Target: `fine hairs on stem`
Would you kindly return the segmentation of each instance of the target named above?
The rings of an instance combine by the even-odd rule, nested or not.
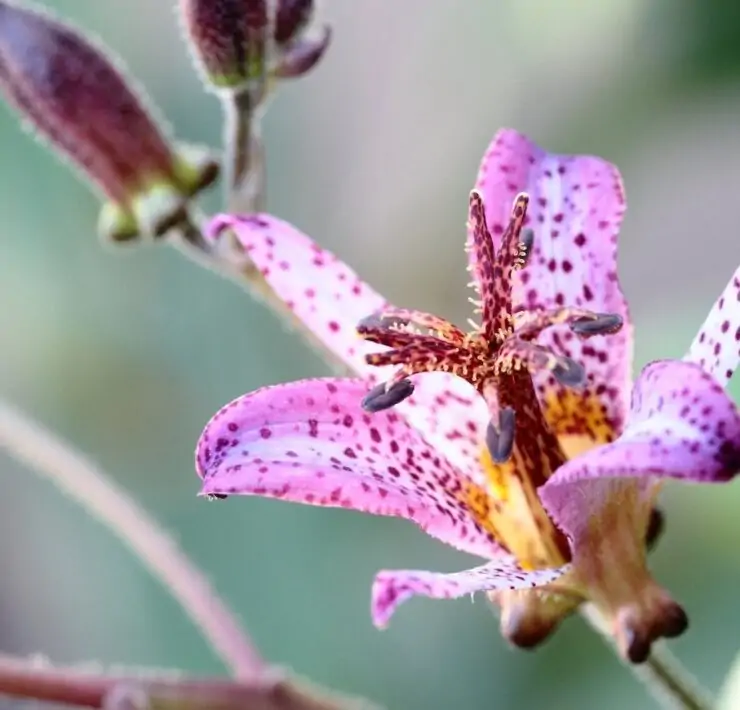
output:
[[[236,214],[250,214],[265,210],[266,186],[266,164],[263,144],[260,132],[260,122],[261,110],[251,91],[245,90],[224,93],[221,98],[224,116],[223,137],[225,203],[229,212]]]
[[[53,434],[5,402],[0,401],[0,448],[55,484],[108,528],[126,545],[174,597],[214,650],[237,678],[252,678],[264,672],[267,667],[233,612],[223,602],[202,572],[193,564],[175,542],[146,512],[84,455],[74,450]]]
[[[654,644],[650,656],[644,664],[625,664],[645,686],[657,701],[667,710],[710,710],[715,706],[709,693],[701,687],[695,678],[663,644]],[[592,604],[586,604],[581,607],[581,614],[591,627],[613,648],[612,637],[603,618]]]

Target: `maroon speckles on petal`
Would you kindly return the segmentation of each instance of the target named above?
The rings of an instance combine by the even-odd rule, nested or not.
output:
[[[373,585],[372,596],[372,611],[374,623],[379,627],[385,627],[398,606],[413,596],[419,595],[439,599],[451,599],[473,594],[477,592],[498,589],[510,590],[536,587],[551,583],[563,574],[567,568],[549,569],[524,572],[513,557],[507,555],[480,567],[457,573],[445,574],[416,570],[382,571],[377,575]]]
[[[738,280],[739,268],[735,273],[714,305],[688,352],[686,359],[696,363],[713,376],[723,385],[728,382],[740,361],[740,302],[740,284]]]
[[[632,331],[627,308],[616,273],[616,238],[625,209],[623,188],[617,169],[602,159],[586,156],[562,156],[549,154],[520,133],[506,128],[498,133],[482,162],[476,186],[483,196],[489,223],[503,222],[506,202],[520,191],[530,194],[529,216],[534,226],[535,238],[528,264],[514,288],[514,305],[528,309],[547,310],[557,306],[589,309],[621,316],[625,324],[621,331],[595,350],[592,358],[586,355],[582,342],[578,338],[562,342],[562,353],[583,365],[590,376],[583,397],[596,399],[595,389],[601,384],[613,385],[616,395],[604,401],[608,408],[607,422],[615,430],[620,429],[628,407],[632,348]],[[543,373],[535,378],[542,399],[559,400],[562,395],[552,378]],[[542,334],[537,342],[547,347],[555,347],[556,328]],[[496,178],[498,164],[510,165],[506,183]]]
[[[643,371],[635,384],[630,414],[624,431],[615,442],[592,450],[573,459],[562,466],[540,491],[540,495],[556,523],[570,536],[587,527],[587,521],[612,494],[617,478],[632,478],[647,484],[655,477],[667,477],[704,482],[726,481],[740,472],[740,414],[736,406],[712,376],[695,363],[676,361],[659,361],[650,364]],[[575,496],[580,496],[585,505],[574,505]]]
[[[395,414],[382,412],[372,416],[373,427],[366,426],[359,402],[366,384],[360,380],[335,380],[307,381],[265,388],[239,399],[216,414],[203,432],[196,455],[198,470],[204,480],[203,494],[260,495],[292,501],[355,509],[375,514],[409,517],[431,534],[459,548],[485,557],[497,554],[500,548],[493,538],[472,515],[462,494],[461,474],[438,456],[432,456],[428,446],[404,419]],[[209,455],[208,441],[216,440],[217,454]],[[326,394],[331,383],[335,391],[330,400]],[[238,446],[221,434],[228,431]],[[363,450],[370,450],[373,456],[364,456]],[[459,531],[464,526],[464,537]]]

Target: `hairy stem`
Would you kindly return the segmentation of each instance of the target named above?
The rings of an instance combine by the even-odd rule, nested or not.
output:
[[[695,678],[663,644],[654,644],[650,656],[644,664],[624,663],[646,687],[653,697],[667,710],[711,710],[714,706],[711,696],[698,682]],[[581,614],[593,628],[613,647],[612,638],[603,618],[594,605],[586,604],[581,607]]]
[[[225,203],[230,213],[247,214],[264,210],[266,183],[266,165],[262,140],[260,134],[260,125],[259,116],[255,108],[261,99],[255,99],[251,91],[245,90],[239,92],[224,94],[222,98],[224,117],[223,139]]]
[[[327,694],[304,684],[298,684],[271,671],[248,680],[234,681],[215,679],[159,679],[143,677],[85,673],[73,670],[54,668],[0,654],[0,696],[28,699],[106,710],[135,707],[150,710],[289,710],[370,710],[375,707],[366,701]]]
[[[207,579],[155,520],[90,460],[40,425],[6,403],[0,401],[0,449],[4,449],[13,457],[47,478],[111,530],[170,592],[234,675],[239,678],[253,677],[264,670],[265,664],[241,627],[238,619],[219,597]]]

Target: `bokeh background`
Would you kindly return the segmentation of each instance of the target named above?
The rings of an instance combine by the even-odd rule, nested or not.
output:
[[[488,708],[611,709],[654,705],[580,619],[569,620],[553,640],[534,654],[509,650],[499,636],[496,620],[484,601],[415,601],[404,606],[386,632],[375,631],[368,614],[370,581],[378,568],[398,566],[453,570],[469,562],[403,522],[253,499],[208,504],[200,498],[191,454],[203,424],[225,401],[259,386],[328,372],[302,342],[235,286],[194,266],[167,248],[102,249],[94,235],[97,201],[69,170],[31,140],[4,105],[0,110],[0,393],[85,450],[168,526],[240,614],[266,656],[322,683],[366,695],[396,709]],[[600,154],[620,165],[630,205],[621,236],[620,273],[637,324],[637,367],[654,357],[680,356],[740,258],[737,189],[740,184],[740,6],[732,0],[608,0],[592,4],[573,0],[352,0],[325,0],[324,13],[335,26],[335,41],[323,64],[307,78],[285,87],[271,106],[266,125],[270,210],[296,224],[344,258],[390,299],[464,321],[467,314],[463,244],[466,200],[482,152],[498,126],[516,126],[553,151]],[[107,531],[31,472],[0,454],[0,649],[10,653],[45,652],[55,661],[175,667],[202,674],[224,671],[169,597]],[[710,488],[670,486],[664,495],[668,529],[653,557],[655,575],[686,605],[693,628],[671,646],[711,688],[718,688],[740,645],[738,527],[739,485]],[[88,28],[123,56],[183,139],[219,145],[220,115],[217,100],[203,93],[179,34],[172,2],[47,0],[47,5]],[[218,190],[203,205],[218,211]]]

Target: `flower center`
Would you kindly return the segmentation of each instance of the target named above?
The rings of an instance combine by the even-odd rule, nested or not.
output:
[[[367,411],[376,412],[396,405],[414,393],[410,376],[433,371],[447,372],[467,380],[485,399],[492,415],[480,459],[486,483],[485,500],[481,500],[481,490],[472,485],[466,501],[473,515],[485,526],[494,531],[501,543],[517,556],[523,566],[532,568],[561,565],[569,559],[568,542],[546,515],[536,491],[565,460],[565,455],[542,410],[533,385],[532,373],[545,369],[563,385],[577,387],[585,382],[585,371],[579,363],[534,341],[545,328],[566,324],[582,338],[618,331],[622,324],[621,317],[571,308],[514,311],[512,297],[513,271],[524,268],[533,246],[534,234],[525,229],[528,195],[517,195],[497,252],[488,227],[482,197],[475,191],[470,196],[469,225],[471,236],[469,253],[478,298],[471,299],[481,320],[469,333],[439,317],[415,311],[390,308],[365,318],[356,329],[362,338],[388,348],[366,356],[369,365],[398,367],[388,381],[373,388],[362,402]]]

